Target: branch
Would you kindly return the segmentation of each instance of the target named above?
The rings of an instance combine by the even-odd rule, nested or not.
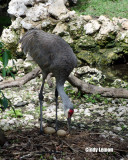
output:
[[[117,88],[106,88],[102,87],[89,84],[85,82],[84,82],[73,75],[71,73],[68,78],[69,84],[70,82],[73,86],[78,88],[82,93],[93,94],[100,94],[102,96],[106,97],[121,98],[128,98],[128,91],[127,89]]]
[[[13,81],[5,81],[0,83],[0,89],[8,88],[15,87],[19,87],[26,83],[32,79],[33,79],[39,75],[41,73],[41,69],[39,67],[35,69],[29,73],[24,76]]]
[[[82,93],[93,94],[100,94],[100,95],[105,97],[122,98],[128,98],[128,90],[126,89],[118,88],[120,89],[114,88],[106,88],[93,85],[87,83],[81,80],[74,76],[75,75],[70,74],[68,78],[69,84],[70,82],[73,86],[78,88]],[[22,77],[17,79],[14,81],[9,81],[1,82],[0,85],[0,89],[2,89],[12,87],[19,87],[38,76],[41,72],[41,70],[39,67],[35,69],[29,73]],[[51,73],[48,77],[49,80],[52,75],[51,76]]]

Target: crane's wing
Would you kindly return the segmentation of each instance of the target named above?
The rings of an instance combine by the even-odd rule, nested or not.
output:
[[[21,43],[21,46],[24,53],[27,54],[28,52],[32,52],[30,51],[34,48],[36,41],[33,40],[34,36],[34,30],[30,30],[32,31],[28,31],[22,38],[19,42]]]

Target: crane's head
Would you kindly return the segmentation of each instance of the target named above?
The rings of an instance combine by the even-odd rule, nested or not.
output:
[[[74,112],[74,109],[69,109],[69,108],[65,110],[64,111],[66,118],[71,118]]]
[[[74,112],[74,109],[69,109],[65,110],[65,115],[67,119],[68,125],[68,129],[70,133],[70,130],[71,118]]]

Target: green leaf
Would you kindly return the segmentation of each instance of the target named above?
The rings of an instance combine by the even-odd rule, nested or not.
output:
[[[2,68],[2,76],[5,77],[6,75],[6,68]]]
[[[15,80],[15,77],[13,73],[11,71],[10,73],[14,80]]]
[[[8,63],[8,59],[9,55],[8,56],[8,51],[6,50],[3,54],[3,63],[4,67],[6,67]]]
[[[4,43],[0,42],[0,48],[3,48],[3,44]]]
[[[2,100],[2,104],[6,110],[7,106],[8,108],[8,101],[6,97],[5,96]]]
[[[0,59],[1,63],[3,60],[1,56]]]

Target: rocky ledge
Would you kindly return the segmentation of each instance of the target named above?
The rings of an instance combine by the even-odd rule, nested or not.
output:
[[[15,56],[21,55],[20,53],[14,54],[17,49],[17,42],[23,35],[26,31],[31,29],[36,28],[59,35],[69,43],[73,49],[80,61],[80,63],[88,64],[109,65],[120,63],[125,63],[128,61],[127,57],[128,53],[128,19],[124,18],[114,18],[110,19],[102,14],[100,17],[92,17],[88,15],[84,15],[78,16],[75,11],[71,11],[66,7],[69,1],[65,0],[59,0],[55,1],[51,0],[25,0],[21,2],[20,0],[12,0],[9,4],[8,13],[11,15],[12,23],[10,27],[3,30],[3,33],[1,39],[7,45],[9,49],[11,49]]]

